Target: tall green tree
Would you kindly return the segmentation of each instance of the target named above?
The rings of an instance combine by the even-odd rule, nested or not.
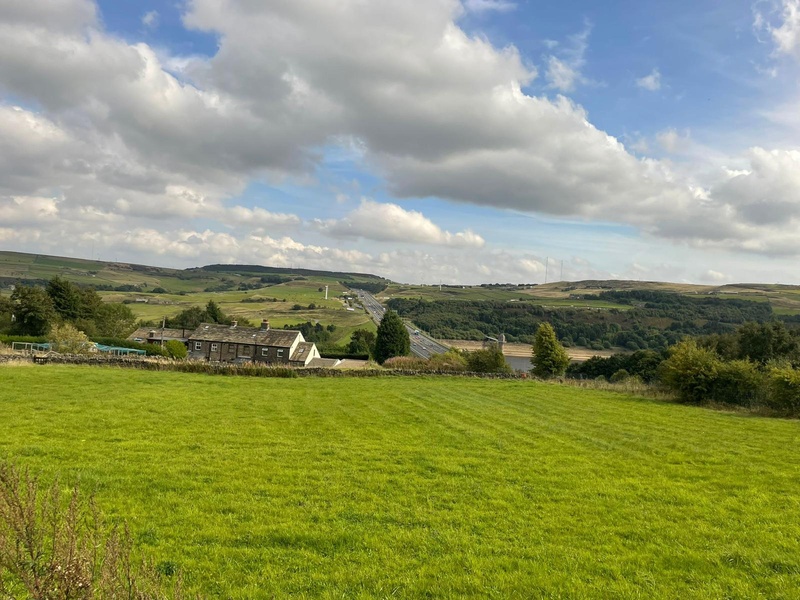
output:
[[[203,322],[208,320],[207,313],[200,308],[201,307],[193,306],[180,312],[174,317],[166,320],[166,326],[169,327],[176,328],[195,329]]]
[[[774,359],[786,358],[791,360],[797,358],[798,350],[798,340],[786,328],[782,322],[757,323],[752,322],[743,324],[737,331],[737,338],[739,350],[739,358],[751,360],[763,365]]]
[[[63,320],[68,321],[74,321],[80,318],[84,317],[83,304],[83,299],[80,288],[71,282],[59,276],[55,276],[50,280],[45,288],[48,296],[51,298],[54,309]]]
[[[120,303],[104,303],[99,307],[95,321],[97,334],[105,337],[124,338],[136,329],[137,320],[131,309],[127,305]]]
[[[407,356],[410,352],[410,337],[408,331],[397,313],[389,309],[383,316],[377,330],[375,349],[375,358],[381,365],[390,358],[396,356]]]
[[[43,288],[17,285],[12,293],[11,298],[14,320],[13,331],[18,334],[36,336],[44,335],[49,330],[50,326],[55,320],[57,314],[51,298]]]
[[[532,362],[532,374],[545,379],[563,376],[569,364],[569,357],[566,351],[557,338],[554,329],[550,324],[545,322],[538,327],[534,338]]]
[[[227,318],[217,303],[210,299],[206,305],[205,312],[208,318],[211,322],[220,324],[224,324],[228,322]]]

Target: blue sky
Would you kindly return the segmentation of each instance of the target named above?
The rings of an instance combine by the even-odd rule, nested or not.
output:
[[[108,257],[175,266],[238,262],[363,270],[409,282],[543,282],[547,258],[564,267],[564,278],[630,278],[719,283],[749,281],[800,283],[797,261],[800,217],[799,105],[800,0],[659,1],[392,0],[298,0],[294,2],[52,0],[48,13],[15,1],[0,8],[0,28],[8,41],[0,56],[0,176],[0,246],[16,250]]]

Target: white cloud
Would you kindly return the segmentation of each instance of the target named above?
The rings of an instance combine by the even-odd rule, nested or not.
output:
[[[800,58],[800,0],[780,0],[767,3],[771,9],[766,12],[762,11],[763,3],[757,4],[754,10],[754,29],[758,32],[766,32],[770,37],[774,45],[777,54],[784,54]]]
[[[464,7],[468,12],[478,13],[494,11],[499,12],[507,12],[516,9],[516,3],[508,0],[464,0]]]
[[[580,84],[592,83],[582,75],[582,70],[586,63],[585,56],[588,46],[588,41],[591,31],[591,27],[588,23],[582,32],[569,37],[567,45],[558,45],[561,50],[560,55],[551,55],[546,58],[547,68],[545,76],[548,82],[548,87],[563,92],[572,92]]]
[[[267,239],[303,244],[309,262],[318,250],[293,238],[319,233],[295,216],[234,200],[255,179],[313,176],[321,158],[319,148],[346,142],[398,198],[435,196],[463,203],[582,219],[623,222],[647,233],[700,246],[779,254],[798,254],[797,178],[800,162],[792,152],[755,149],[747,158],[747,169],[704,187],[671,170],[669,163],[637,158],[620,141],[593,126],[585,109],[563,97],[538,97],[523,92],[538,74],[524,63],[515,47],[496,48],[484,36],[471,36],[457,26],[464,7],[456,0],[391,0],[331,4],[328,0],[297,0],[283,3],[195,0],[188,5],[185,21],[190,26],[219,36],[219,50],[213,57],[162,57],[146,44],[130,44],[103,31],[93,3],[87,0],[50,0],[51,12],[31,9],[31,3],[13,2],[0,5],[0,86],[5,97],[18,98],[34,111],[0,104],[0,205],[9,219],[20,219],[20,205],[30,206],[30,221],[60,241],[66,253],[71,239],[47,227],[54,210],[71,236],[85,235],[88,221],[103,240],[129,232],[160,231],[167,248],[179,227],[201,230],[174,244],[186,256],[203,248],[218,259],[280,256],[254,250]],[[377,223],[396,215],[406,241],[437,246],[435,255],[410,248],[402,256],[416,262],[408,273],[419,272],[430,256],[448,267],[459,266],[456,258],[446,258],[440,253],[469,252],[474,264],[507,275],[510,269],[470,230],[450,234],[417,212],[396,205],[363,203],[354,213],[329,223],[327,234],[374,240]],[[551,55],[581,72],[589,29]],[[511,260],[514,269],[529,273],[538,258]],[[38,235],[31,227],[20,228],[17,240],[30,240]],[[680,135],[667,133],[660,142],[677,148]],[[569,77],[549,79],[562,88],[579,84]],[[12,239],[4,220],[4,239]],[[649,76],[660,82],[657,69]]]
[[[453,234],[440,228],[418,211],[408,211],[395,204],[389,203],[381,203],[364,198],[358,208],[340,220],[317,221],[317,227],[327,235],[339,238],[362,238],[384,242],[416,243],[463,247],[482,247],[486,244],[482,237],[469,230]]]
[[[46,222],[55,222],[58,218],[59,211],[56,199],[37,197],[18,197],[6,198],[0,197],[0,223],[6,226],[16,226],[14,227],[36,225]]]
[[[661,75],[659,69],[655,68],[650,74],[636,80],[636,85],[641,88],[650,91],[657,91],[661,89]]]
[[[156,10],[152,10],[145,13],[142,17],[141,21],[144,26],[149,29],[156,29],[159,24],[159,14]]]
[[[721,283],[727,281],[730,279],[728,276],[721,272],[709,269],[698,278],[702,281],[709,281],[715,283]]]
[[[688,131],[681,133],[673,128],[661,131],[657,134],[656,138],[660,146],[666,151],[670,153],[679,153],[686,150],[691,144],[691,136]]]
[[[96,8],[93,2],[86,0],[37,0],[33,2],[26,0],[4,0],[0,5],[0,23],[21,28],[36,27],[42,27],[52,31],[78,31],[97,22]]]

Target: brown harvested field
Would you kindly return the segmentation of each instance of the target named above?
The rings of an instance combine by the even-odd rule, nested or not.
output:
[[[594,356],[608,357],[615,353],[626,352],[622,349],[597,350],[581,347],[571,347],[566,349],[572,361],[579,362],[583,362]],[[531,345],[518,343],[506,343],[504,346],[504,355],[516,357],[527,357],[531,355],[532,351]],[[469,340],[438,340],[442,343],[463,350],[473,351],[481,349],[483,346],[482,342]]]

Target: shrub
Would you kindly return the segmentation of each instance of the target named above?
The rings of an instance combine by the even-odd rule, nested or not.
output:
[[[467,360],[463,353],[456,349],[452,348],[443,354],[433,354],[429,360],[430,365],[436,369],[434,370],[457,372],[462,372],[467,370],[468,366]]]
[[[169,357],[176,359],[185,359],[188,353],[186,346],[178,340],[168,340],[165,344],[165,349]]]
[[[756,405],[764,398],[766,383],[764,376],[753,363],[746,360],[735,360],[728,362],[720,362],[717,369],[717,374],[713,384],[713,389],[711,397],[716,402],[748,407]]]
[[[428,361],[419,357],[411,356],[396,356],[387,359],[383,364],[384,367],[392,369],[405,370],[415,370],[424,371],[430,369]]]
[[[620,369],[611,375],[609,381],[613,383],[617,383],[625,380],[630,378],[630,373],[624,369]]]
[[[800,371],[785,367],[773,367],[769,372],[769,391],[766,403],[770,408],[790,414],[797,414],[800,409]]]
[[[466,357],[467,369],[472,372],[479,373],[511,373],[514,371],[506,361],[504,356],[500,350],[496,348],[480,350],[467,353]]]
[[[88,354],[95,350],[93,345],[85,334],[69,323],[53,326],[48,339],[51,349],[62,354]]]
[[[677,394],[680,400],[686,402],[699,403],[710,399],[714,384],[721,362],[714,352],[698,347],[694,341],[690,340],[679,343],[671,349],[669,358],[660,365],[660,379],[667,388]]]
[[[412,356],[403,356],[393,357],[385,361],[383,366],[391,369],[406,370],[429,372],[465,372],[468,368],[467,360],[461,352],[454,349],[452,349],[445,353],[432,355],[430,359],[425,359]],[[497,371],[480,371],[483,372],[499,372]]]

